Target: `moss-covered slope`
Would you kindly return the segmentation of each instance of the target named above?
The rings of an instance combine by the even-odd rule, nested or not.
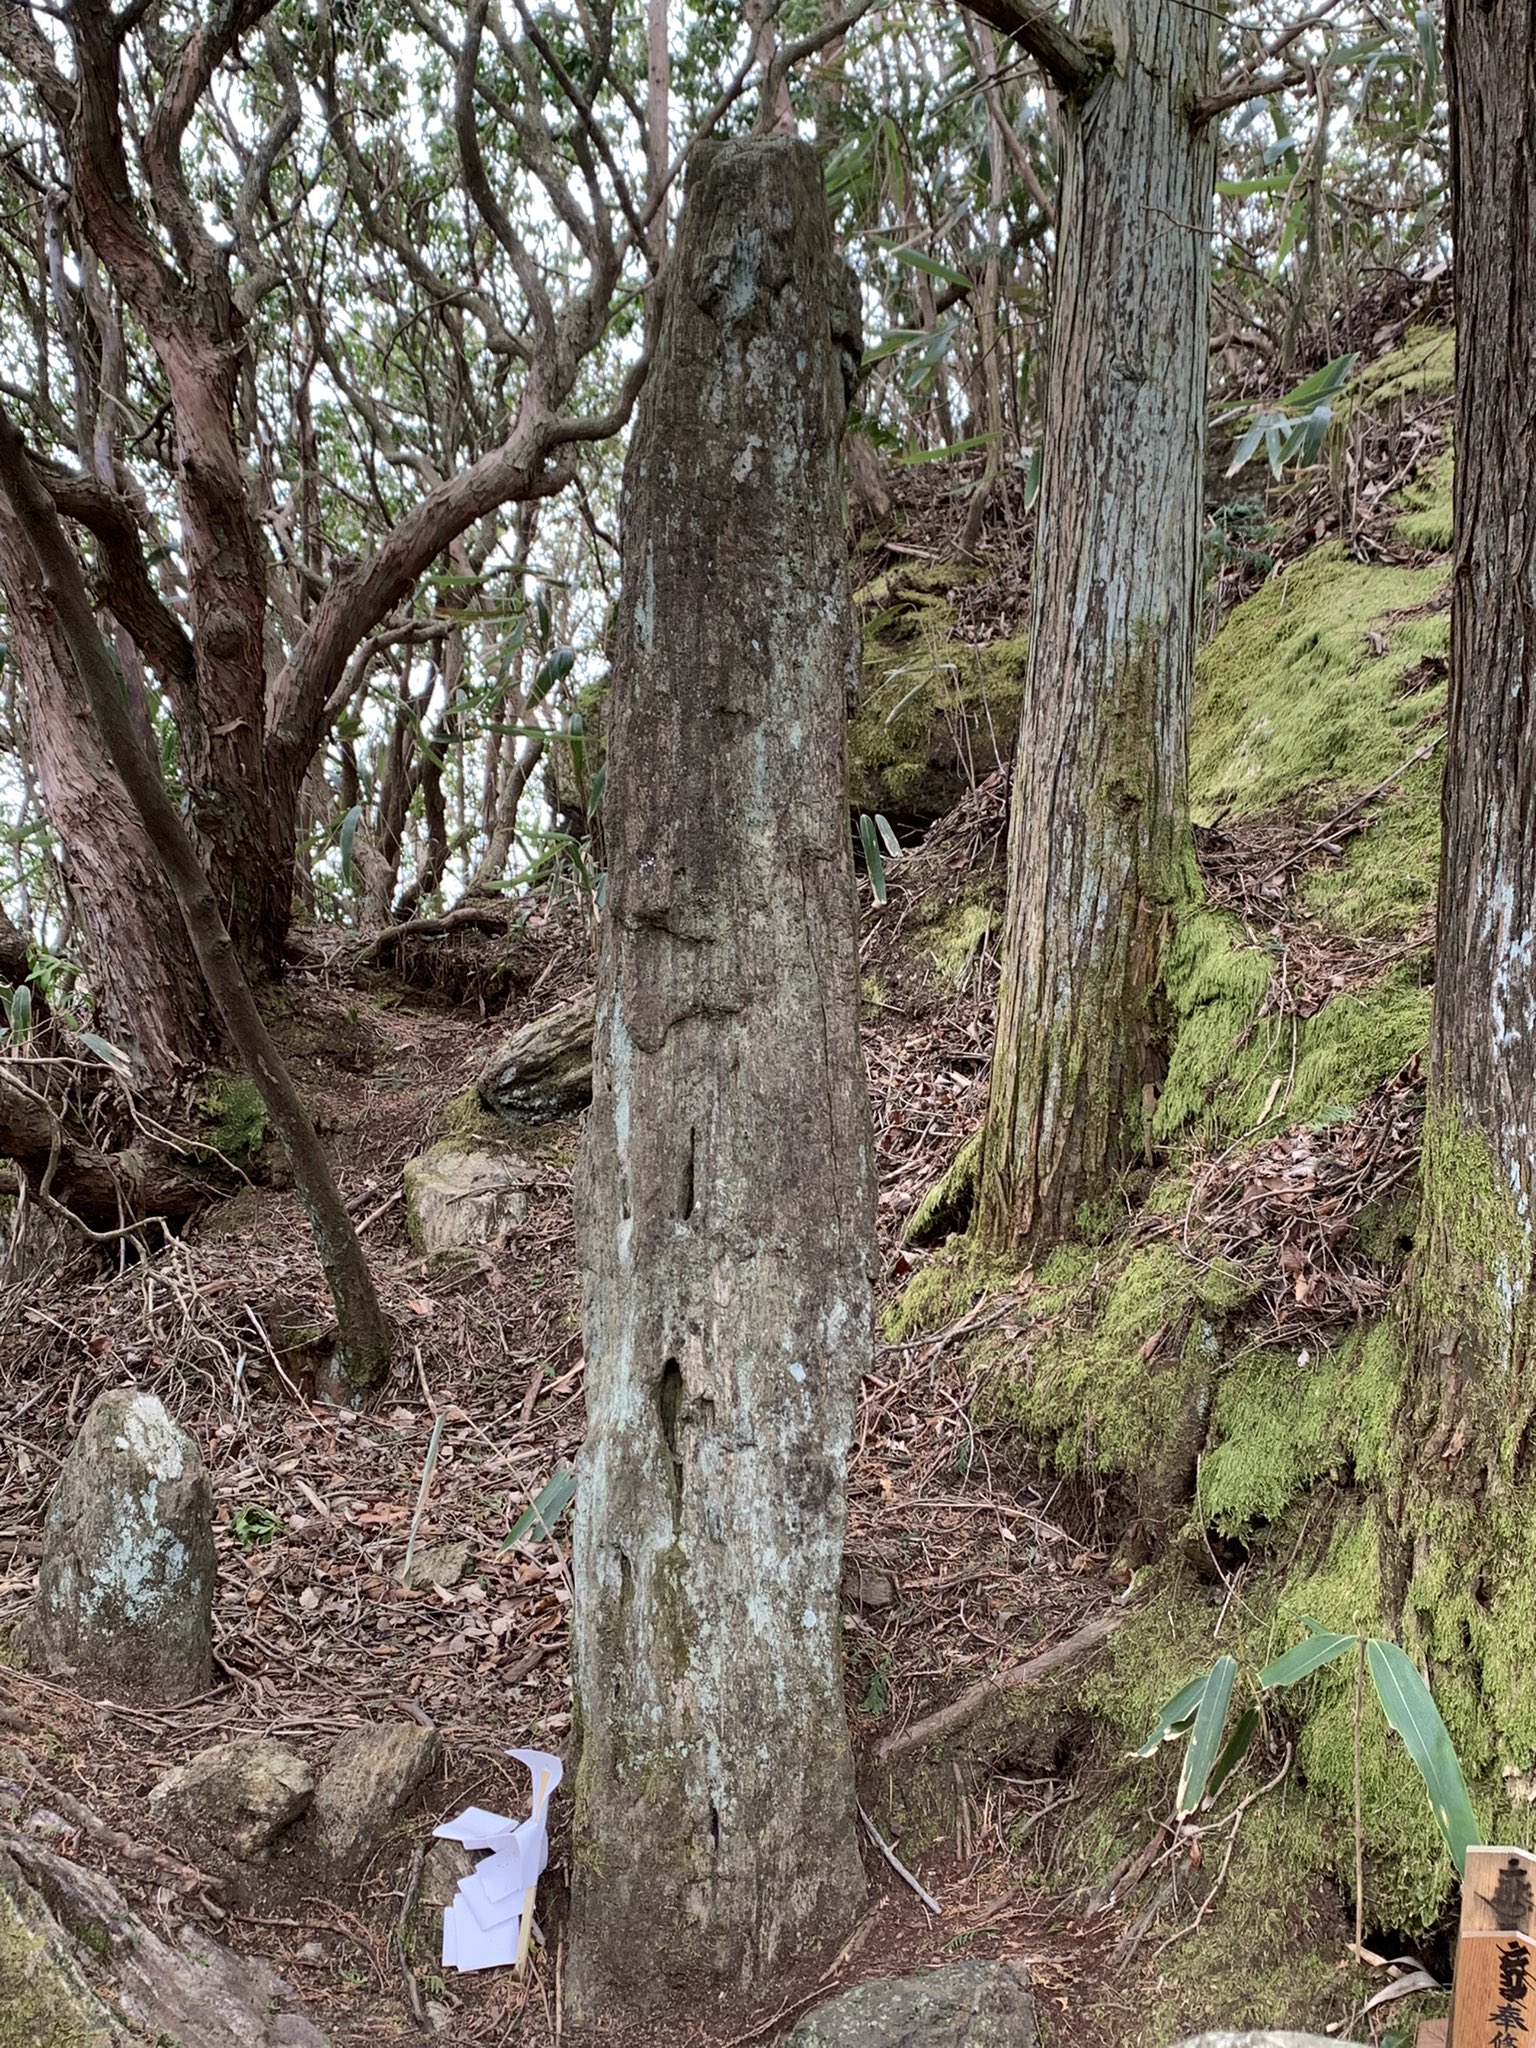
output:
[[[987,1420],[1023,1429],[1045,1471],[1068,1476],[1115,1530],[1126,1562],[1145,1571],[1143,1603],[1093,1670],[1028,1703],[1002,1747],[1071,1736],[1082,1795],[1062,1834],[1065,1868],[1091,1885],[1147,1839],[1146,1813],[1169,1810],[1176,1760],[1127,1763],[1168,1697],[1224,1650],[1249,1674],[1303,1635],[1306,1625],[1397,1636],[1429,1670],[1486,1826],[1500,1839],[1536,1840],[1536,1699],[1525,1676],[1536,1652],[1536,1498],[1485,1501],[1470,1520],[1443,1508],[1418,1558],[1399,1539],[1412,1450],[1403,1428],[1401,1347],[1387,1304],[1415,1228],[1410,1180],[1373,1203],[1367,1171],[1354,1208],[1317,1206],[1324,1243],[1372,1278],[1362,1319],[1319,1317],[1314,1340],[1278,1311],[1296,1248],[1278,1231],[1229,1258],[1198,1216],[1202,1190],[1290,1132],[1323,1145],[1426,1049],[1448,646],[1448,563],[1424,555],[1449,543],[1449,457],[1432,450],[1392,507],[1402,564],[1356,559],[1336,544],[1299,556],[1230,614],[1199,658],[1190,787],[1204,870],[1167,940],[1166,987],[1173,1027],[1170,1062],[1154,1118],[1159,1166],[1086,1241],[1058,1253],[1028,1284],[1020,1334],[986,1340]],[[1434,1924],[1452,1895],[1453,1873],[1418,1777],[1346,1664],[1319,1674],[1270,1710],[1268,1746],[1222,1803],[1225,1813],[1290,1760],[1280,1785],[1254,1799],[1222,1860],[1226,1832],[1202,1846],[1224,1873],[1194,1931],[1159,1949],[1199,1908],[1212,1876],[1185,1871],[1160,1897],[1142,1948],[1157,1955],[1143,2012],[1124,2040],[1172,2039],[1199,2026],[1349,2021],[1361,1981],[1339,1967],[1354,1911],[1357,1771],[1366,1928],[1408,1931]],[[1374,412],[1443,399],[1450,373],[1450,337],[1426,332],[1361,377],[1352,403]],[[919,1274],[891,1330],[939,1326],[996,1279],[956,1240]]]

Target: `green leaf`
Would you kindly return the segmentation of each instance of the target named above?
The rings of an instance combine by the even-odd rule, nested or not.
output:
[[[1289,409],[1312,405],[1316,401],[1333,395],[1344,385],[1358,360],[1358,352],[1351,352],[1335,358],[1300,383],[1287,393],[1282,402]]]
[[[1425,74],[1427,91],[1431,93],[1438,83],[1440,72],[1439,53],[1432,16],[1426,6],[1419,6],[1415,11],[1414,17]]]
[[[1258,1683],[1264,1691],[1293,1685],[1340,1657],[1356,1645],[1358,1638],[1324,1630],[1314,1624],[1307,1623],[1313,1633],[1264,1667],[1258,1674]]]
[[[1220,196],[1241,198],[1263,194],[1272,194],[1287,191],[1291,182],[1289,176],[1268,176],[1234,180],[1218,180],[1215,186],[1216,193]]]
[[[860,814],[859,829],[864,858],[870,881],[875,902],[883,905],[887,899],[887,893],[884,868],[878,839],[873,821],[868,814]]]
[[[1043,441],[1037,443],[1031,454],[1026,473],[1024,492],[1024,506],[1026,510],[1031,509],[1039,495],[1043,474]]]
[[[1305,207],[1299,199],[1291,207],[1288,212],[1271,274],[1272,278],[1278,277],[1291,251],[1299,237],[1305,222]]]
[[[930,338],[926,329],[893,329],[866,349],[861,360],[863,365],[867,366],[888,356],[913,349]]]
[[[29,1035],[32,1022],[32,996],[30,986],[24,982],[11,989],[6,1005],[11,1039],[19,1043]]]
[[[1243,434],[1235,445],[1232,457],[1225,474],[1229,478],[1237,474],[1253,456],[1264,436],[1270,415],[1261,413]]]
[[[965,438],[943,446],[915,451],[896,458],[896,466],[913,466],[945,460],[952,456],[988,446],[995,442],[999,437],[994,431]]]
[[[526,701],[525,710],[532,710],[544,700],[556,683],[562,680],[570,673],[575,661],[575,649],[564,645],[550,653],[540,665]]]
[[[531,1535],[536,1539],[553,1539],[556,1526],[574,1496],[576,1488],[575,1474],[569,1467],[561,1466],[556,1469],[529,1507],[520,1515],[503,1541],[502,1548],[507,1548]]]
[[[1309,419],[1303,419],[1292,423],[1288,428],[1280,449],[1279,460],[1281,467],[1295,458],[1301,453],[1309,426]]]
[[[584,780],[584,721],[580,712],[573,711],[568,722],[568,733],[573,769],[579,783]]]
[[[358,803],[348,810],[341,823],[339,839],[343,879],[350,886],[355,883],[353,856],[356,835],[362,818],[362,806]]]
[[[80,1042],[107,1066],[124,1078],[131,1075],[131,1064],[126,1054],[118,1047],[96,1034],[88,1031],[83,1031],[78,1034]]]
[[[1234,1729],[1211,1772],[1206,1791],[1206,1799],[1213,1807],[1227,1781],[1245,1757],[1260,1724],[1261,1717],[1259,1707],[1251,1705],[1243,1710]]]
[[[891,188],[891,195],[896,212],[905,212],[906,182],[902,139],[900,131],[893,119],[887,115],[882,119],[881,126],[885,148],[885,165]]]
[[[1135,1758],[1143,1759],[1150,1756],[1165,1742],[1185,1732],[1194,1718],[1204,1694],[1211,1673],[1207,1670],[1194,1678],[1165,1705],[1151,1734],[1131,1755]]]
[[[972,280],[963,272],[935,258],[914,250],[902,248],[890,248],[887,252],[898,262],[918,270],[931,277],[968,292],[972,289]]]
[[[875,814],[874,823],[890,858],[894,860],[901,856],[902,850],[900,842],[888,820],[883,814]]]
[[[1203,1798],[1221,1747],[1221,1740],[1237,1670],[1236,1660],[1225,1654],[1211,1667],[1190,1734],[1177,1795],[1177,1812],[1181,1819],[1197,1810]]]
[[[1427,1789],[1432,1810],[1441,1829],[1458,1873],[1464,1872],[1466,1849],[1482,1839],[1455,1749],[1423,1676],[1399,1645],[1373,1637],[1367,1641],[1367,1656],[1376,1692],[1390,1726],[1400,1735]]]

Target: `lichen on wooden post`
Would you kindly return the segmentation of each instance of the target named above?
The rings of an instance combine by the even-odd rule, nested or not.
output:
[[[617,629],[605,814],[610,870],[599,974],[593,1096],[581,1168],[578,1224],[586,1277],[588,1435],[577,1494],[574,1649],[577,1726],[571,2004],[583,2016],[691,1977],[748,1983],[773,1961],[846,1931],[864,1896],[840,1670],[838,1600],[852,1407],[871,1344],[872,1151],[857,1015],[856,909],[846,808],[843,721],[856,661],[836,449],[859,340],[847,270],[835,257],[815,154],[791,139],[752,139],[697,153],[659,322],[656,357],[625,468],[623,601]]]

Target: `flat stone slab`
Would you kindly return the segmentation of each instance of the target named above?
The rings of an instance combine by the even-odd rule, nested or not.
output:
[[[312,1808],[323,1852],[338,1868],[351,1870],[363,1862],[404,1809],[439,1760],[442,1745],[436,1732],[409,1722],[361,1728],[339,1739],[319,1780]]]
[[[472,1545],[467,1541],[452,1541],[417,1550],[407,1571],[403,1566],[400,1575],[401,1582],[411,1589],[449,1588],[458,1583],[468,1568],[472,1554]]]
[[[538,1185],[540,1174],[511,1149],[480,1147],[460,1140],[443,1138],[404,1167],[404,1187],[408,1230],[417,1250],[427,1254],[460,1250],[487,1244],[527,1217],[531,1190]]]
[[[1020,1963],[963,1962],[909,1977],[873,1979],[854,1987],[800,2020],[788,2037],[785,2048],[1036,2048],[1038,2038],[1034,2002],[1027,1969]]]

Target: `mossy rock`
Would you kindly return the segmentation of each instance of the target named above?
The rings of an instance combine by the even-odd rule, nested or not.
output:
[[[531,1195],[541,1180],[539,1169],[502,1140],[488,1147],[445,1136],[435,1141],[424,1153],[406,1163],[403,1174],[407,1228],[414,1248],[428,1255],[460,1251],[492,1242],[526,1219]]]
[[[1305,802],[1310,813],[1327,816],[1330,805],[1370,789],[1402,767],[1420,743],[1426,722],[1444,707],[1444,689],[1405,692],[1404,685],[1427,656],[1444,656],[1449,647],[1449,614],[1437,606],[1446,582],[1444,567],[1410,571],[1353,561],[1336,545],[1320,547],[1279,573],[1231,613],[1197,660],[1190,766],[1192,812],[1197,822],[1253,816]]]
[[[206,1076],[197,1096],[198,1106],[208,1123],[207,1142],[234,1164],[248,1167],[260,1157],[268,1135],[267,1107],[257,1086],[246,1074],[213,1073]]]
[[[850,802],[856,811],[882,814],[907,830],[921,829],[948,812],[966,790],[1013,756],[1023,699],[1027,656],[1026,639],[1017,636],[974,645],[962,637],[952,593],[979,573],[964,564],[905,565],[873,580],[857,593],[863,620],[861,693],[848,735]]]
[[[1305,875],[1298,889],[1300,908],[1322,928],[1361,941],[1401,941],[1426,926],[1438,880],[1440,761],[1425,737],[1444,710],[1448,632],[1443,567],[1410,571],[1357,563],[1332,545],[1312,552],[1235,609],[1198,659],[1191,750],[1191,805],[1197,824],[1279,814],[1324,823],[1355,798],[1374,790],[1368,827],[1347,842],[1338,861]],[[1165,988],[1174,1022],[1173,1048],[1154,1120],[1153,1137],[1163,1147],[1190,1136],[1227,1143],[1267,1128],[1345,1116],[1427,1043],[1430,1008],[1428,949],[1411,955],[1374,985],[1339,995],[1305,1018],[1275,1014],[1270,995],[1281,963],[1276,949],[1206,902],[1192,885],[1164,953]]]
[[[0,1853],[0,2048],[118,2048],[133,2038],[92,1989],[70,1943],[42,1897],[10,1858]]]
[[[1343,410],[1366,410],[1378,415],[1433,399],[1450,397],[1454,391],[1455,367],[1455,335],[1450,327],[1421,324],[1410,327],[1399,344],[1378,359],[1358,369],[1346,387]]]

